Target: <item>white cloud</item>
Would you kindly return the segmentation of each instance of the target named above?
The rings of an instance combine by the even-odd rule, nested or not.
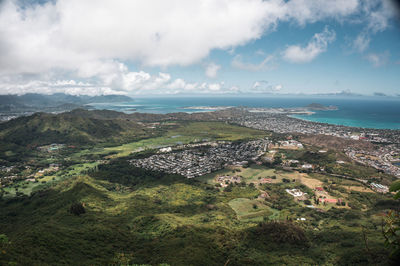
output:
[[[279,16],[281,1],[264,2],[260,0],[179,1],[147,0],[128,1],[122,0],[109,1],[105,0],[88,1],[76,0],[60,0],[42,5],[35,5],[19,8],[15,1],[5,1],[0,7],[0,51],[3,55],[0,64],[0,72],[30,72],[37,73],[53,68],[71,69],[75,70],[76,66],[85,62],[108,59],[118,59],[137,61],[150,66],[187,65],[199,62],[208,55],[212,49],[229,49],[261,37],[264,31],[276,23]]]
[[[214,49],[230,49],[261,37],[265,32],[272,29],[281,21],[295,21],[301,24],[327,18],[341,18],[357,11],[358,0],[317,1],[319,0],[294,0],[290,1],[276,0],[265,1],[259,0],[202,0],[172,1],[156,0],[117,0],[113,1],[103,0],[64,0],[50,1],[43,5],[33,4],[20,9],[16,1],[5,0],[0,9],[0,51],[3,56],[0,61],[0,72],[31,72],[36,73],[55,68],[74,70],[83,63],[114,59],[137,61],[150,66],[187,65],[199,62]]]
[[[309,0],[175,0],[168,1],[160,0],[55,0],[40,4],[34,3],[23,7],[19,5],[26,1],[10,0],[2,0],[0,4],[0,80],[0,93],[7,93],[10,87],[18,87],[31,81],[30,90],[49,90],[59,88],[52,85],[56,80],[80,80],[94,86],[89,92],[141,93],[147,91],[165,90],[172,93],[176,90],[212,90],[208,86],[203,87],[196,83],[189,83],[177,76],[173,81],[169,74],[163,73],[154,76],[141,70],[131,72],[125,64],[130,63],[146,66],[161,66],[164,72],[165,68],[172,65],[187,65],[201,63],[215,48],[233,52],[238,47],[260,38],[275,28],[281,21],[302,25],[328,19],[334,19],[341,22],[350,16],[362,12],[368,15],[368,27],[371,32],[380,31],[388,26],[388,20],[393,16],[387,3],[377,5],[378,0],[339,0],[331,1]],[[297,46],[289,47],[287,59],[297,62],[303,62],[311,60],[326,49],[326,43],[314,36],[313,43],[304,48]],[[258,64],[246,63],[237,58],[231,63],[239,68],[255,71],[268,68],[272,59],[268,56]],[[213,78],[218,75],[219,66],[210,64],[206,70],[206,76]],[[83,91],[84,86],[77,86],[74,92]],[[219,91],[230,90],[222,85]],[[361,18],[358,23],[366,23]],[[40,82],[50,82],[46,86]],[[215,85],[213,91],[218,91]]]
[[[284,59],[290,62],[295,63],[306,63],[311,61],[319,55],[327,50],[328,44],[334,41],[336,36],[335,31],[331,30],[327,27],[320,33],[316,33],[305,47],[301,47],[300,45],[294,45],[288,46],[282,55]]]
[[[356,0],[340,0],[332,1],[310,0],[293,0],[288,2],[285,6],[286,10],[286,15],[288,18],[292,18],[302,25],[307,23],[311,23],[327,18],[334,18],[340,20],[354,13],[359,9],[360,1]]]
[[[213,83],[208,85],[208,89],[211,91],[220,91],[223,84],[217,83]]]
[[[381,32],[387,28],[389,24],[389,20],[396,16],[397,8],[393,5],[395,5],[394,1],[370,0],[365,0],[362,7],[363,15],[366,17],[367,23],[366,29],[373,33]]]
[[[244,70],[253,71],[269,70],[275,68],[272,64],[274,57],[273,55],[267,55],[260,63],[256,64],[242,61],[242,56],[240,55],[236,55],[232,61],[231,65],[236,68]]]
[[[369,61],[374,67],[380,67],[386,65],[389,60],[390,55],[388,51],[381,53],[370,53],[365,56],[365,59]]]
[[[181,78],[172,79],[170,74],[161,72],[153,75],[144,71],[134,72],[128,72],[124,66],[121,72],[110,75],[114,78],[109,79],[107,85],[102,81],[86,82],[74,80],[60,80],[54,79],[52,75],[48,77],[42,76],[29,77],[17,76],[13,78],[7,77],[0,77],[0,92],[3,94],[14,94],[37,93],[49,94],[56,93],[64,93],[74,95],[107,95],[111,94],[130,95],[168,94],[189,93],[218,93],[237,92],[238,88],[234,87],[226,88],[224,82],[205,83],[188,82]],[[114,88],[115,84],[121,84],[117,89]]]
[[[284,87],[283,86],[282,84],[273,85],[269,84],[269,82],[264,80],[254,82],[251,93],[268,93],[282,91],[280,90]]]
[[[214,63],[211,63],[206,66],[205,75],[210,78],[216,78],[218,72],[221,67],[221,66]]]
[[[386,30],[389,26],[389,21],[397,15],[396,12],[397,9],[394,5],[393,1],[369,0],[366,0],[362,2],[360,17],[361,15],[363,19],[366,25],[360,33],[356,37],[353,41],[351,45],[354,50],[360,53],[365,52],[368,48],[371,41],[371,36],[379,32]]]
[[[371,39],[371,38],[368,33],[364,31],[365,32],[361,32],[358,36],[357,34],[356,40],[355,38],[353,42],[353,47],[356,51],[360,52],[364,52],[369,46]]]
[[[60,93],[64,93],[74,95],[103,95],[118,94],[122,95],[127,93],[126,92],[113,90],[112,88],[99,86],[95,84],[80,82],[73,80],[56,80],[52,81],[36,80],[29,80],[25,81],[17,80],[7,80],[9,81],[4,80],[0,80],[0,91],[5,94],[14,94],[37,93],[47,94]]]

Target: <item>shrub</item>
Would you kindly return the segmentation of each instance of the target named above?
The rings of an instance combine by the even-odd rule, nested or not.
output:
[[[85,213],[86,212],[84,207],[82,203],[78,202],[77,203],[73,203],[70,207],[69,213],[70,211],[70,213],[75,215],[78,216]]]
[[[232,192],[232,186],[231,185],[227,185],[229,186],[225,187],[224,192]]]
[[[274,242],[279,243],[286,243],[300,245],[307,245],[308,240],[302,228],[290,222],[285,222],[271,221],[273,222],[263,223],[259,224],[257,230],[258,234],[259,234]]]

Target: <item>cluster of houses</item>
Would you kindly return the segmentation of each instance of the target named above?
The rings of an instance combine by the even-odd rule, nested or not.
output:
[[[353,148],[349,148],[345,151],[347,156],[356,161],[362,164],[367,165],[379,170],[384,171],[384,172],[395,176],[400,178],[400,167],[394,163],[395,159],[394,156],[399,156],[400,152],[400,148],[395,145],[388,145],[372,151],[357,150]]]
[[[270,130],[279,133],[291,133],[314,134],[321,134],[356,140],[363,140],[372,142],[387,143],[400,143],[400,134],[395,130],[375,129],[357,128],[353,128],[345,126],[335,125],[323,123],[312,122],[291,117],[292,113],[289,111],[281,109],[278,113],[268,108],[259,108],[258,112],[253,112],[249,109],[250,112],[244,112],[243,115],[232,118],[233,122],[249,127],[264,130]]]
[[[302,143],[298,141],[291,139],[287,140],[279,141],[275,144],[271,144],[270,147],[271,148],[289,149],[300,149],[304,148]]]
[[[380,193],[387,193],[389,192],[389,188],[387,186],[380,184],[376,183],[372,183],[370,184],[372,189]]]
[[[257,160],[266,151],[269,141],[261,139],[262,140],[257,140],[239,143],[224,143],[209,147],[202,147],[202,149],[198,149],[194,148],[176,152],[157,154],[151,156],[147,158],[130,160],[130,163],[135,166],[147,169],[161,171],[168,173],[173,173],[180,174],[188,178],[192,178],[206,174],[221,169],[226,165],[242,165],[246,163],[250,160]]]
[[[8,173],[12,171],[15,167],[16,166],[1,166],[0,169],[0,171]]]
[[[247,127],[265,130],[269,130],[280,133],[323,134],[347,139],[369,141],[369,142],[390,144],[381,147],[377,150],[371,152],[361,151],[357,151],[350,148],[345,153],[352,159],[364,164],[369,165],[377,169],[400,178],[400,162],[399,158],[400,150],[400,135],[398,130],[370,129],[353,128],[342,126],[311,122],[290,117],[291,112],[285,113],[284,111],[274,112],[269,109],[262,110],[262,108],[256,112],[248,112],[240,116],[233,118],[234,122]],[[292,140],[278,142],[279,148],[301,148],[301,143],[297,143]],[[355,156],[360,153],[374,154],[374,157],[366,156]],[[392,163],[395,162],[397,157],[397,163]]]
[[[42,146],[41,146],[37,148],[39,151],[46,152],[52,152],[57,151],[65,147],[65,144],[61,144],[53,143],[53,144]]]
[[[53,163],[51,164],[50,164],[48,168],[46,168],[39,170],[35,176],[37,177],[42,176],[46,174],[57,172],[60,168],[61,165],[59,164]]]
[[[0,187],[6,186],[13,183],[17,181],[26,181],[35,182],[36,180],[44,175],[56,172],[60,170],[61,164],[55,163],[51,163],[47,168],[39,169],[36,173],[32,173],[28,175],[19,173],[13,175],[13,174],[5,176],[0,176]],[[0,170],[4,172],[4,173],[8,173],[12,170],[16,168],[16,166],[11,166],[9,167],[1,167]],[[31,166],[25,166],[24,165],[25,169],[31,170]]]
[[[241,182],[241,177],[239,176],[217,176],[215,179],[215,181],[221,185],[221,187],[225,187],[232,183],[233,184],[237,184]]]

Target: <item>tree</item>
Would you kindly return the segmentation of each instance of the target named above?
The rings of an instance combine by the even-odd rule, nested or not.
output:
[[[382,232],[385,238],[385,245],[391,249],[390,257],[395,260],[400,260],[400,215],[399,211],[395,210],[389,210],[382,225]],[[400,199],[400,181],[397,181],[392,184],[390,188],[390,192],[395,192],[394,199]]]
[[[86,212],[84,207],[82,203],[78,202],[77,203],[73,203],[70,207],[70,213],[75,215],[78,216],[81,214],[84,214]]]
[[[9,243],[9,241],[8,237],[4,234],[0,234],[0,259],[2,255],[6,253],[6,247]]]
[[[230,183],[226,188],[225,186],[224,192],[232,192],[232,186]]]
[[[288,221],[282,222],[274,221],[264,223],[260,223],[256,230],[258,234],[256,235],[258,236],[260,235],[267,239],[272,241],[276,243],[287,243],[296,245],[300,245],[307,246],[308,244],[308,240],[302,228]]]

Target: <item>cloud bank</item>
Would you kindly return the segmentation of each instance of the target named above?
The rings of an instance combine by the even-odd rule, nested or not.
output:
[[[186,91],[194,88],[207,91],[220,91],[224,87],[220,85],[187,82],[180,77],[172,78],[168,73],[162,73],[153,75],[139,70],[130,71],[127,66],[131,63],[145,67],[160,67],[164,69],[173,65],[186,66],[200,63],[214,50],[230,50],[258,39],[276,29],[277,25],[282,22],[288,22],[300,25],[328,19],[336,20],[342,22],[352,15],[362,13],[368,14],[368,32],[377,32],[387,27],[388,13],[386,5],[376,11],[371,11],[376,1],[344,0],[327,1],[311,0],[271,0],[267,1],[257,0],[134,0],[57,0],[20,6],[23,1],[11,0],[0,1],[0,93],[15,92],[22,93],[29,90],[40,92],[63,87],[51,85],[67,80],[74,80],[75,93],[87,91],[90,83],[93,88],[93,93],[139,93],[163,90],[167,93],[174,91]],[[291,62],[300,63],[308,62],[326,50],[328,45],[334,38],[334,31],[326,29],[321,33],[315,35],[307,46],[292,45],[287,48],[284,58]],[[258,65],[244,63],[238,59],[233,63],[240,69],[255,70],[265,67],[272,59],[267,57]],[[216,78],[220,65],[210,64],[206,68],[205,75],[210,78]]]

